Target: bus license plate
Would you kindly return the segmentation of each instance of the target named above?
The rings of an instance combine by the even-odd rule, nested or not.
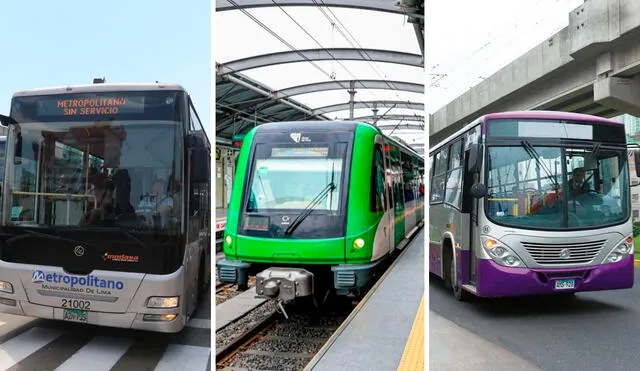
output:
[[[69,321],[85,323],[89,322],[88,321],[88,311],[84,310],[70,309],[64,309],[64,314],[63,319]]]
[[[566,289],[571,289],[575,288],[575,280],[571,279],[566,279],[568,280],[556,280],[555,283],[555,289],[561,290]]]

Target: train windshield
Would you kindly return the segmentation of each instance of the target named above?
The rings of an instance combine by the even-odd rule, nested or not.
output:
[[[261,144],[256,145],[256,156],[250,181],[250,194],[246,212],[258,212],[284,210],[304,210],[310,206],[313,210],[317,210],[336,213],[340,208],[341,182],[347,145],[343,142],[333,145],[316,143],[312,146],[300,146]],[[333,187],[327,186],[333,183]]]
[[[551,229],[556,230],[590,228],[620,223],[626,221],[630,215],[628,194],[629,180],[626,149],[603,148],[599,143],[577,147],[535,146],[524,140],[521,145],[509,146],[492,146],[487,149],[487,178],[488,194],[485,212],[490,219],[499,224],[522,228]]]
[[[8,138],[14,150],[9,154],[7,188],[7,224],[28,226],[125,227],[171,231],[180,231],[181,190],[180,145],[182,125],[179,120],[177,92],[112,93],[63,95],[14,98],[11,115],[18,123],[11,126]]]

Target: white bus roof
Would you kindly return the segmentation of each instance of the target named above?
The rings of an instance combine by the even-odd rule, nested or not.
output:
[[[100,83],[98,84],[76,85],[21,90],[15,92],[13,97],[19,97],[39,95],[47,95],[71,93],[87,93],[100,92],[123,91],[146,91],[169,90],[175,90],[186,91],[181,85],[175,84],[149,83]]]

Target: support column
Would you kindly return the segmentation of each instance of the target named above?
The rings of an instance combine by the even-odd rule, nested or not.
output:
[[[374,101],[372,110],[373,114],[373,121],[374,125],[376,125],[378,120],[377,111],[378,113],[377,103],[375,102]]]
[[[355,88],[355,81],[351,80],[353,81],[350,81],[350,88],[348,92],[350,96],[349,105],[349,119],[353,121],[354,115],[354,97],[356,93]]]
[[[630,114],[634,116],[640,116],[640,80],[632,78],[614,77],[605,77],[594,82],[594,101],[606,107],[612,108],[624,113]]]

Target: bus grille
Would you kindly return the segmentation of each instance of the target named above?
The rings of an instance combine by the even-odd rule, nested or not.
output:
[[[522,244],[529,254],[530,254],[537,264],[543,265],[572,264],[589,263],[598,255],[607,240],[598,240],[579,243],[552,244],[546,243],[521,242]]]

